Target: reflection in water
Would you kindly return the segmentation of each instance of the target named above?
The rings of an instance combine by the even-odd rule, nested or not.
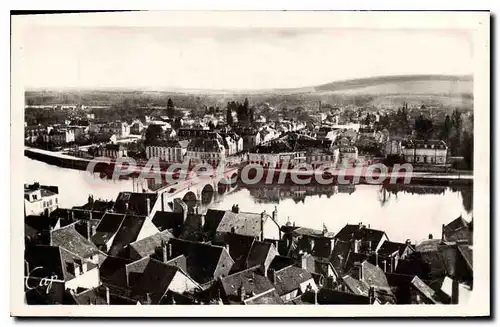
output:
[[[204,206],[203,211],[208,207],[229,210],[233,204],[238,204],[242,211],[251,212],[273,211],[276,205],[280,225],[286,223],[288,217],[299,226],[322,229],[324,223],[330,231],[337,232],[348,223],[353,224],[363,223],[377,229],[385,230],[392,240],[403,241],[409,238],[413,241],[427,238],[428,234],[441,235],[441,225],[446,224],[461,215],[469,221],[472,214],[472,201],[473,197],[472,186],[458,187],[447,187],[412,185],[390,185],[386,186],[362,185],[278,185],[266,186],[262,185],[248,186],[239,185],[229,193],[221,194],[208,190],[199,202],[206,202],[209,197],[212,202]],[[139,188],[132,180],[109,181],[91,177],[87,172],[60,168],[30,159],[25,157],[25,182],[39,182],[43,184],[60,186],[60,205],[65,208],[85,204],[90,193],[96,199],[114,200],[120,191],[132,191]],[[189,206],[198,206],[194,192],[185,196]]]
[[[222,197],[218,203],[214,203],[209,207],[228,210],[233,204],[238,204],[242,211],[261,212],[265,210],[269,212],[273,211],[276,205],[278,209],[279,224],[284,224],[289,219],[299,226],[321,229],[324,223],[330,231],[338,231],[347,224],[357,224],[361,222],[374,228],[386,231],[390,239],[397,241],[412,240],[413,242],[427,238],[429,234],[441,235],[441,225],[446,224],[461,215],[469,221],[472,213],[466,204],[472,202],[465,197],[472,195],[472,186],[456,188],[417,185],[377,186],[373,185],[301,186],[294,185],[252,186],[239,185],[239,189],[233,193]]]

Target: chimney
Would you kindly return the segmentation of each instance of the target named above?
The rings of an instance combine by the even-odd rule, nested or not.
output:
[[[106,302],[109,306],[110,304],[110,291],[108,287],[105,287],[106,297]]]
[[[240,205],[236,204],[232,206],[232,212],[235,213],[239,213],[239,206]]]
[[[272,216],[273,220],[277,222],[278,218],[278,210],[276,205],[275,208],[273,212],[272,211]]]
[[[275,276],[275,270],[273,268],[269,268],[268,271],[268,277],[270,281],[271,281],[274,285],[276,281]]]
[[[375,264],[378,268],[379,265],[378,258],[378,252],[375,252]]]
[[[452,281],[451,304],[458,304],[459,300],[459,284],[458,282],[454,277]]]
[[[150,198],[148,197],[146,197],[146,206],[147,216],[149,216],[151,211],[151,207]]]
[[[433,239],[433,235],[431,234],[429,234],[428,237],[429,240]]]
[[[91,224],[90,220],[88,220],[86,226],[87,224],[86,228],[87,226],[87,238],[90,242],[92,234],[92,232]]]
[[[146,292],[146,296],[145,303],[143,304],[148,304],[148,305],[152,303],[151,295],[152,294],[148,292],[147,294]]]
[[[168,246],[171,244],[167,244],[166,240],[161,242],[162,246],[162,259],[165,264],[168,261],[169,257],[168,250]]]
[[[78,259],[73,261],[74,275],[77,276],[81,275],[82,271],[81,270],[81,265]]]
[[[263,241],[264,239],[264,223],[266,212],[267,211],[263,211],[261,214],[260,225],[260,229],[261,233],[260,237],[260,241]]]
[[[375,290],[373,286],[372,285],[369,289],[368,295],[369,299],[369,304],[373,304],[375,300]]]
[[[314,295],[314,304],[318,304],[318,290],[314,289],[313,291]]]
[[[241,302],[243,302],[245,298],[245,289],[243,285],[241,285],[238,289],[238,295],[240,299]]]
[[[200,215],[200,228],[202,231],[205,225],[205,215]]]
[[[445,224],[442,224],[442,231],[441,242],[445,242]]]
[[[301,262],[300,260],[300,264],[302,269],[306,269],[307,267],[307,255],[302,255],[300,258]]]

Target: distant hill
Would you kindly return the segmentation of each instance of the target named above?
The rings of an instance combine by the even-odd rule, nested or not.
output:
[[[358,105],[391,108],[398,107],[405,102],[409,104],[467,108],[473,108],[473,76],[427,75],[402,75],[400,76],[384,76],[338,81],[317,86],[282,89],[240,90],[153,89],[98,88],[82,90],[71,88],[56,90],[26,90],[25,97],[28,105],[55,104],[68,104],[83,103],[89,105],[104,105],[117,102],[125,98],[133,99],[142,105],[152,105],[159,106],[166,105],[167,98],[172,97],[177,106],[187,108],[199,108],[208,103],[222,105],[229,100],[237,100],[241,101],[248,96],[252,102],[264,102],[278,105],[284,101],[290,106],[301,105],[305,102],[321,101],[334,104],[354,104]]]
[[[427,75],[402,75],[400,76],[386,76],[358,79],[339,81],[313,87],[315,92],[328,92],[348,94],[368,94],[372,95],[391,94],[407,94],[416,95],[421,94],[450,95],[473,94],[473,80],[472,76]]]

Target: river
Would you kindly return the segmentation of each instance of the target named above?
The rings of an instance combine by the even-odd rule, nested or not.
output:
[[[233,204],[239,204],[240,210],[250,212],[261,212],[265,210],[270,214],[276,206],[280,225],[289,221],[299,226],[321,229],[324,223],[330,231],[336,233],[347,223],[356,224],[360,222],[375,229],[385,230],[390,240],[401,241],[409,239],[413,242],[426,239],[430,233],[436,238],[441,237],[441,226],[462,215],[466,220],[470,220],[472,215],[472,186],[456,188],[415,186],[398,189],[388,189],[373,185],[356,185],[355,189],[339,188],[335,186],[281,187],[270,187],[248,188],[241,186],[229,194],[220,197],[208,207],[222,209],[230,209]],[[61,207],[68,207],[85,204],[90,193],[97,199],[114,200],[120,191],[133,191],[133,180],[103,180],[98,177],[90,176],[88,172],[60,168],[24,157],[25,183],[31,183],[37,181],[42,184],[55,185],[59,187]]]

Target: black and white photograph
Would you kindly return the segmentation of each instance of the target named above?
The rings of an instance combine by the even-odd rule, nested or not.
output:
[[[138,12],[112,13],[49,14],[12,17],[12,148],[12,202],[18,210],[12,211],[12,295],[20,315],[127,315],[153,311],[155,316],[175,316],[177,312],[214,315],[322,316],[462,316],[490,314],[489,120],[489,12],[475,12],[237,12]],[[20,186],[24,186],[24,202],[21,208]],[[248,305],[229,309],[227,305]]]

